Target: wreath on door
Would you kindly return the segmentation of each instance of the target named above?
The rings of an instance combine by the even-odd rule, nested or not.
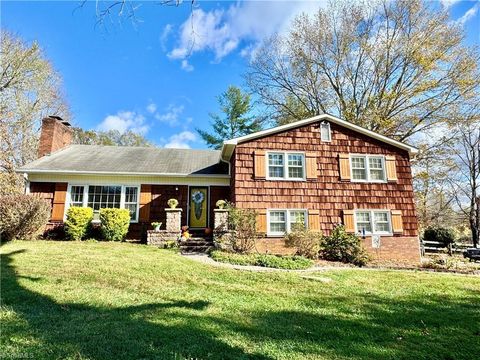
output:
[[[205,198],[203,193],[200,191],[194,191],[192,195],[192,200],[194,203],[194,210],[196,219],[198,220],[201,218],[202,212],[202,204]]]

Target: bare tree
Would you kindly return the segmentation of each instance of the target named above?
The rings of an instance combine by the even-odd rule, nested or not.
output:
[[[479,52],[463,45],[464,32],[461,27],[451,21],[446,11],[436,9],[429,3],[418,0],[404,0],[394,1],[382,0],[373,2],[336,1],[312,15],[303,14],[295,19],[286,35],[275,35],[265,41],[254,57],[245,78],[249,86],[273,112],[280,122],[300,120],[306,114],[330,113],[367,128],[403,140],[432,129],[438,124],[448,123],[459,110],[464,99],[479,89],[480,79],[478,68]]]
[[[468,220],[471,230],[474,247],[478,247],[480,236],[480,116],[478,110],[480,106],[477,101],[473,109],[470,121],[466,121],[457,125],[458,133],[458,143],[452,149],[456,163],[455,171],[450,179],[452,186],[454,196],[458,206]]]
[[[27,44],[17,37],[1,29],[0,99],[0,193],[9,193],[21,191],[23,183],[21,178],[13,171],[18,167],[36,158],[40,124],[40,120],[47,115],[59,115],[66,119],[69,119],[69,110],[63,95],[60,76],[54,70],[37,43]]]

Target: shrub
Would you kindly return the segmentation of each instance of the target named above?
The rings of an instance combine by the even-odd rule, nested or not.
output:
[[[100,209],[100,213],[101,229],[102,235],[106,240],[113,241],[123,241],[128,231],[130,223],[130,214],[128,209],[106,208]]]
[[[314,259],[318,258],[321,244],[322,240],[322,233],[310,230],[307,230],[303,224],[295,224],[291,232],[285,235],[285,245],[288,247],[292,247],[296,249],[296,254],[310,259]]]
[[[84,239],[89,229],[90,224],[93,219],[93,209],[88,207],[70,207],[67,211],[65,225],[65,232],[68,238],[74,240],[79,240]]]
[[[424,231],[423,238],[424,241],[432,241],[439,242],[443,247],[447,247],[451,244],[455,242],[455,237],[454,233],[451,229],[440,227],[429,227]]]
[[[326,260],[339,261],[346,263],[351,263],[358,266],[363,266],[369,261],[368,256],[362,245],[360,238],[353,234],[347,233],[343,225],[338,225],[333,230],[330,236],[324,237],[321,246],[320,253],[320,257]]]
[[[228,240],[233,251],[243,253],[247,252],[254,248],[257,236],[256,224],[257,212],[251,209],[243,209],[237,208],[232,204],[228,204],[228,211],[229,209],[228,219],[229,229],[232,230],[230,236],[228,236]]]
[[[210,255],[213,259],[220,262],[228,263],[238,265],[247,265],[269,267],[269,268],[290,269],[295,270],[308,268],[313,265],[313,261],[300,256],[282,256],[267,254],[241,254],[231,253],[217,250],[213,250]]]
[[[19,239],[30,240],[36,238],[44,229],[49,219],[51,212],[51,206],[43,199],[36,196],[22,194],[20,195],[9,195],[0,197],[0,236],[2,240],[6,241],[14,239]]]

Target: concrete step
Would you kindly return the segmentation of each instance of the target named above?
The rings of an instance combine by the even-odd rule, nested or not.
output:
[[[213,249],[215,247],[212,245],[204,245],[192,246],[188,246],[180,245],[180,251],[183,253],[206,253]]]

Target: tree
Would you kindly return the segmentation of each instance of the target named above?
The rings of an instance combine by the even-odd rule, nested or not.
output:
[[[479,90],[480,78],[478,69],[479,51],[462,45],[464,33],[461,27],[450,20],[447,11],[435,9],[432,4],[420,0],[402,1],[381,0],[373,3],[347,1],[333,2],[312,15],[303,14],[295,19],[286,35],[275,35],[265,41],[255,56],[246,75],[248,85],[272,111],[278,122],[285,122],[280,115],[289,114],[292,121],[302,119],[305,113],[314,114],[329,113],[364,127],[396,138],[403,141],[425,132],[440,124],[448,123],[459,110],[463,102]]]
[[[251,99],[249,94],[245,93],[239,88],[235,86],[231,86],[217,98],[220,106],[221,115],[211,113],[210,116],[213,120],[211,124],[214,132],[210,133],[200,129],[196,129],[202,138],[211,148],[220,149],[224,140],[238,137],[261,130],[261,119],[253,116],[248,115],[252,110]]]
[[[69,109],[62,92],[61,79],[45,56],[37,43],[27,44],[21,39],[1,29],[1,36],[0,95],[0,194],[9,194],[23,191],[23,178],[15,173],[15,169],[36,158],[40,127],[40,120],[44,117],[50,115],[58,115],[65,119],[69,119]]]
[[[77,144],[92,145],[104,145],[127,146],[154,146],[146,138],[141,135],[130,130],[122,133],[117,130],[102,131],[86,130],[76,127],[73,130],[73,143]]]
[[[467,219],[471,230],[474,247],[478,246],[480,238],[480,117],[478,114],[479,103],[477,101],[472,112],[472,119],[465,119],[456,126],[458,133],[458,143],[451,149],[457,164],[455,170],[451,175],[450,181],[452,184],[453,193],[458,206]]]

